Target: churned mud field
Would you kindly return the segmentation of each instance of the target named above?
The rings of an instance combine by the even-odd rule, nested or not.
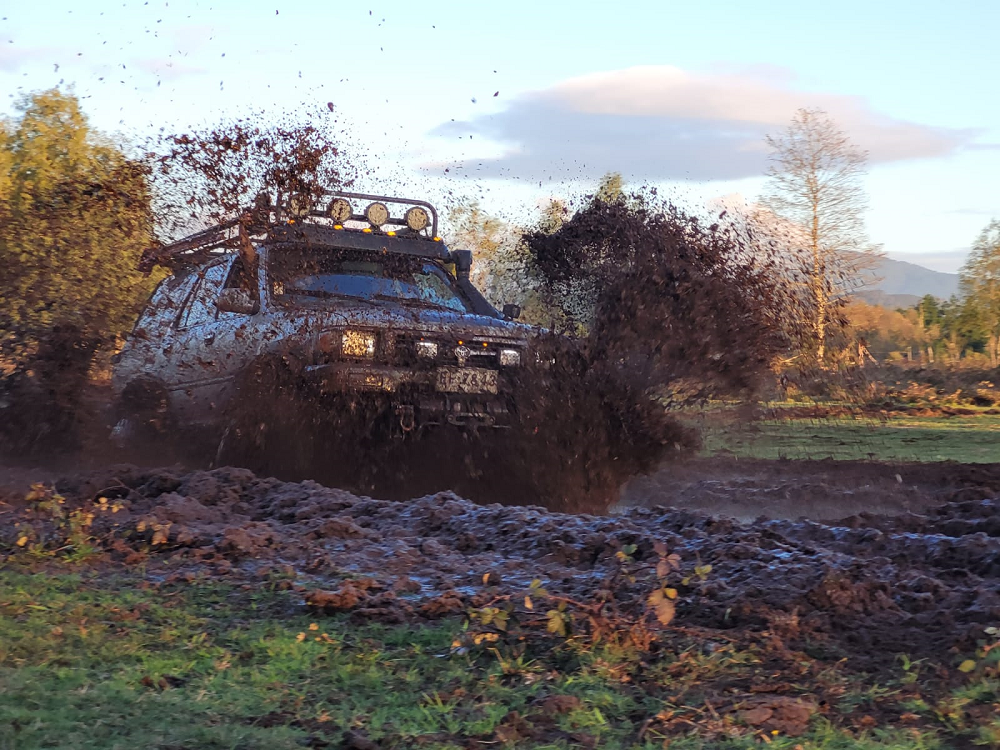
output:
[[[694,458],[630,482],[618,507],[608,515],[553,513],[540,507],[474,503],[447,491],[402,502],[360,496],[311,481],[287,482],[231,467],[202,470],[111,465],[68,473],[22,467],[5,469],[0,484],[0,550],[7,570],[0,608],[11,628],[0,662],[20,665],[0,694],[12,701],[0,737],[47,747],[67,721],[81,727],[95,706],[105,717],[91,730],[94,748],[140,732],[149,747],[485,748],[489,747],[740,748],[772,743],[786,749],[996,746],[996,627],[1000,618],[1000,466],[765,461]],[[94,645],[97,632],[110,641],[106,651]],[[85,690],[89,708],[78,707],[77,690]]]
[[[764,462],[706,460],[667,470],[632,484],[624,504],[610,517],[551,513],[539,507],[480,506],[446,491],[402,503],[362,497],[311,482],[286,483],[234,468],[203,471],[115,466],[61,478],[54,485],[68,508],[94,512],[93,531],[113,563],[144,564],[151,575],[189,580],[204,575],[255,579],[275,570],[288,571],[309,600],[327,609],[395,621],[459,614],[500,594],[522,592],[537,578],[552,592],[583,599],[594,596],[620,561],[616,554],[627,547],[636,560],[653,559],[655,544],[680,557],[679,577],[688,578],[695,565],[711,565],[711,574],[679,586],[677,622],[723,628],[779,629],[791,645],[819,642],[854,661],[891,659],[893,653],[928,654],[973,646],[984,627],[1000,622],[1000,468],[994,466],[803,463],[793,467]],[[48,522],[21,490],[32,472],[8,470],[0,521],[5,549],[13,548],[26,523],[40,539]],[[622,586],[615,595],[639,608],[654,581],[650,574]]]

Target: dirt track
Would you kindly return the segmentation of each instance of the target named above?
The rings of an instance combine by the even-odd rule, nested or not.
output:
[[[125,504],[120,514],[99,514],[94,530],[106,536],[110,557],[130,565],[144,560],[150,575],[180,580],[203,574],[255,579],[281,573],[329,609],[394,620],[456,614],[501,592],[522,592],[533,578],[541,578],[551,591],[585,598],[593,594],[616,564],[615,553],[628,543],[637,545],[636,559],[651,558],[654,542],[661,541],[681,558],[685,575],[699,562],[714,566],[707,580],[682,587],[677,623],[772,631],[793,645],[820,648],[864,663],[900,652],[943,655],[949,647],[972,648],[984,627],[1000,620],[1000,499],[1000,467],[933,465],[902,467],[885,478],[885,467],[800,463],[777,482],[779,463],[713,462],[711,481],[694,464],[647,482],[646,501],[697,502],[716,512],[747,500],[755,515],[772,497],[784,502],[783,514],[795,505],[829,518],[850,493],[831,484],[832,479],[860,478],[868,488],[849,496],[853,507],[874,503],[882,491],[896,510],[925,509],[921,515],[854,515],[835,523],[760,519],[746,524],[692,510],[632,506],[611,517],[556,514],[532,507],[479,506],[447,492],[402,503],[359,497],[311,482],[285,483],[233,468],[196,472],[117,466],[59,481],[70,507],[88,506],[101,496]],[[25,519],[21,492],[8,491],[0,508],[0,536],[7,547],[17,521]],[[615,595],[639,608],[652,583],[641,578]],[[8,473],[7,482],[38,478]]]

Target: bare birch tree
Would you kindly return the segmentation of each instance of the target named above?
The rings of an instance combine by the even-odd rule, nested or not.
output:
[[[822,360],[825,356],[829,325],[837,306],[847,291],[863,284],[862,272],[873,267],[879,254],[878,249],[869,243],[864,226],[864,214],[869,204],[861,181],[866,172],[867,153],[849,140],[827,113],[819,109],[799,109],[785,133],[767,136],[766,141],[772,150],[767,186],[762,202],[778,216],[802,228],[803,251],[808,254],[806,263],[810,301],[810,321],[817,359]]]

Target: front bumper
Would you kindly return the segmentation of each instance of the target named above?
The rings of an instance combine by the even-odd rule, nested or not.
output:
[[[306,366],[305,375],[324,394],[387,394],[404,431],[428,425],[447,424],[462,426],[506,427],[510,425],[511,413],[507,397],[503,392],[503,376],[498,370],[470,367],[463,368],[443,367],[424,369],[410,369],[386,365],[351,362],[338,362]]]

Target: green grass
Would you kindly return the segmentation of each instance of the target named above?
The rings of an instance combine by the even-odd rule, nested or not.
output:
[[[842,418],[773,420],[758,422],[746,427],[734,426],[712,426],[704,430],[706,454],[728,453],[741,457],[773,459],[822,459],[900,461],[954,461],[966,463],[1000,463],[1000,417],[983,415],[962,417],[893,417],[883,421],[869,418],[849,419]]]
[[[652,728],[639,740],[639,726],[664,711],[691,721],[670,734],[670,749],[759,748],[761,740],[729,715],[723,723],[738,736],[723,740],[705,728],[721,724],[714,708],[737,686],[773,678],[774,663],[763,646],[718,644],[706,655],[700,642],[679,642],[643,665],[635,654],[545,641],[501,644],[463,655],[451,651],[462,621],[452,619],[432,626],[355,624],[341,617],[318,619],[303,609],[292,592],[209,583],[159,588],[121,577],[0,570],[0,750],[45,748],[270,749],[341,746],[344,729],[360,730],[384,748],[464,748],[475,738],[485,747],[570,748],[592,743],[599,748],[662,748],[665,735]],[[835,716],[815,717],[806,736],[770,736],[770,747],[783,750],[887,750],[891,748],[946,748],[953,733],[1000,732],[1000,726],[923,727],[921,731],[891,726],[860,730],[834,726]],[[825,686],[863,706],[903,701],[901,688],[872,685],[833,666],[813,670]],[[550,695],[576,696],[579,706],[544,723],[545,731],[510,737],[513,710],[537,728],[543,720],[531,702]],[[981,703],[1000,699],[996,679],[970,683],[948,700]],[[793,682],[805,679],[799,660],[792,665]],[[928,722],[939,709],[923,702]],[[817,689],[803,684],[801,695]]]

